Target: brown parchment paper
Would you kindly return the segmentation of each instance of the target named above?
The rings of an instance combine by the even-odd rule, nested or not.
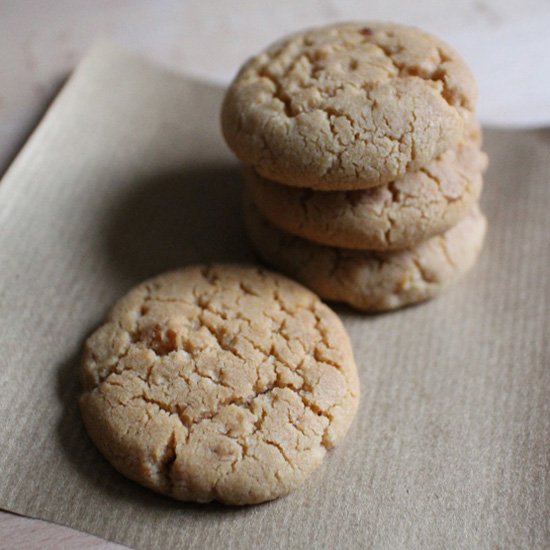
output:
[[[0,184],[0,508],[57,522],[137,548],[549,548],[550,396],[550,132],[485,131],[486,146],[491,158],[482,204],[490,222],[486,246],[476,270],[437,301],[387,315],[365,316],[337,307],[350,332],[361,377],[362,399],[358,416],[344,445],[330,453],[324,465],[300,491],[270,504],[242,509],[184,504],[151,493],[117,474],[92,446],[82,426],[77,407],[79,354],[84,337],[99,323],[113,301],[139,280],[168,268],[204,261],[255,261],[244,236],[240,215],[240,181],[236,164],[222,142],[217,122],[222,90],[169,73],[103,44],[82,62]]]

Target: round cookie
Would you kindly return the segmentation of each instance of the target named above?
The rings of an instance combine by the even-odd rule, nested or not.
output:
[[[103,324],[86,342],[82,373],[84,391],[80,403],[85,425],[96,446],[122,474],[156,491],[181,500],[205,502],[215,500],[232,504],[250,504],[277,498],[296,488],[321,462],[327,450],[341,440],[349,428],[358,404],[358,379],[349,338],[338,317],[310,291],[283,276],[253,267],[231,265],[194,266],[165,274],[138,285],[116,304]]]
[[[391,183],[365,190],[321,192],[290,187],[266,180],[249,168],[245,171],[249,194],[264,217],[281,229],[321,244],[354,249],[387,250],[406,248],[448,230],[467,214],[480,195],[482,187],[482,173],[487,163],[487,156],[480,149],[475,139],[470,137],[417,172],[407,173]]]
[[[458,142],[473,114],[477,91],[473,76],[458,54],[442,41],[418,29],[400,25],[374,22],[331,25],[295,34],[280,41],[250,60],[243,66],[227,92],[222,109],[222,129],[228,145],[244,163],[252,166],[263,177],[289,185],[324,190],[362,189],[387,183],[410,171],[418,170]]]
[[[435,296],[473,266],[481,249],[487,222],[476,205],[462,221],[447,232],[404,250],[383,252],[349,250],[320,245],[281,231],[262,217],[249,200],[246,206],[246,219],[249,236],[259,254],[264,260],[308,286],[324,299],[344,302],[360,310],[368,311],[387,310],[426,300]]]

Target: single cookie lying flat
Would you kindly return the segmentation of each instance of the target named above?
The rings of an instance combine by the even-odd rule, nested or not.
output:
[[[419,171],[406,174],[392,183],[365,190],[323,192],[294,188],[266,180],[250,168],[245,170],[250,195],[264,217],[281,229],[321,244],[354,249],[388,250],[406,248],[448,230],[467,214],[480,195],[482,186],[482,173],[487,163],[487,156],[482,152],[474,139],[469,138]]]
[[[368,311],[387,310],[422,301],[433,297],[473,266],[482,246],[487,222],[476,206],[462,221],[442,235],[433,237],[414,247],[397,251],[382,252],[350,250],[320,245],[281,231],[264,219],[249,200],[246,206],[246,219],[249,236],[260,256],[269,263],[305,284],[325,299],[344,302],[358,309]]]
[[[290,185],[325,190],[346,190],[367,188],[389,182],[409,171],[418,170],[458,142],[472,116],[477,93],[473,76],[458,54],[442,41],[418,29],[395,24],[373,23],[354,23],[334,25],[302,32],[281,40],[246,63],[227,92],[222,110],[222,129],[228,145],[244,163],[253,166],[261,176]]]
[[[358,378],[349,339],[338,317],[311,292],[286,277],[251,267],[216,265],[205,267],[191,267],[159,276],[136,287],[115,305],[104,324],[87,340],[83,364],[82,416],[92,440],[111,463],[124,475],[154,490],[182,500],[206,502],[214,500],[235,504],[256,503],[280,497],[295,488],[321,463],[327,449],[338,443],[348,430],[358,404]]]

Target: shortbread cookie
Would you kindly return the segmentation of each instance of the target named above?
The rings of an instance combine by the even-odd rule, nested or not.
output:
[[[302,32],[283,39],[247,62],[240,71],[227,92],[222,111],[222,129],[228,145],[244,163],[253,166],[261,176],[289,185],[324,190],[346,190],[367,188],[392,181],[409,171],[418,170],[457,143],[472,116],[477,93],[473,76],[458,54],[442,41],[418,29],[395,24],[375,23],[355,23],[334,25]]]
[[[348,430],[358,404],[358,378],[349,339],[338,317],[313,293],[285,277],[253,267],[218,265],[192,267],[158,276],[136,287],[115,305],[104,324],[87,340],[83,364],[83,392],[80,408],[90,437],[107,459],[124,475],[154,490],[180,500],[206,502],[213,500],[234,504],[252,504],[276,498],[296,488],[321,463],[327,449],[339,442]]]
[[[473,266],[481,248],[486,228],[486,221],[476,205],[462,221],[442,235],[433,237],[414,247],[398,251],[376,252],[350,250],[320,245],[281,231],[262,217],[249,200],[246,206],[247,225],[250,238],[262,258],[312,289],[325,299],[344,302],[358,309],[368,311],[387,310],[422,301],[433,297]]]
[[[388,250],[406,248],[448,230],[467,214],[480,195],[482,186],[482,171],[486,168],[487,157],[480,149],[474,139],[468,139],[417,172],[408,173],[391,183],[365,190],[325,192],[294,188],[266,180],[250,168],[245,171],[250,194],[259,210],[271,223],[288,232],[322,244],[355,249]]]

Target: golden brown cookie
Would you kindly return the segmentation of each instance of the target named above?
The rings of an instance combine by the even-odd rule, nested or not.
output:
[[[247,229],[251,240],[261,257],[270,264],[298,280],[316,292],[324,299],[344,302],[358,309],[368,311],[387,310],[422,301],[434,297],[473,266],[482,246],[487,222],[476,205],[459,224],[442,234],[405,250],[382,252],[350,250],[320,245],[284,232],[278,229],[263,218],[249,200],[246,206]]]
[[[458,54],[442,41],[415,28],[388,23],[352,23],[327,26],[295,34],[280,41],[247,62],[240,71],[227,92],[222,110],[222,129],[228,145],[244,163],[252,166],[263,177],[289,185],[324,190],[342,190],[361,189],[383,184],[424,166],[458,142],[472,116],[477,93],[473,76]]]
[[[234,504],[249,504],[274,499],[296,488],[321,462],[327,450],[341,440],[349,428],[358,404],[358,378],[349,339],[338,317],[311,292],[283,276],[253,267],[231,265],[195,266],[158,276],[134,288],[114,306],[103,325],[87,341],[83,360],[81,410],[89,435],[106,458],[124,475],[152,489],[178,499],[205,502],[213,500]]]
[[[249,167],[245,172],[250,195],[264,217],[281,229],[321,244],[354,249],[389,250],[406,248],[449,229],[467,214],[480,195],[482,187],[482,173],[487,163],[487,156],[479,148],[475,139],[469,138],[417,172],[407,173],[391,183],[365,190],[325,192],[294,188],[266,180]]]

